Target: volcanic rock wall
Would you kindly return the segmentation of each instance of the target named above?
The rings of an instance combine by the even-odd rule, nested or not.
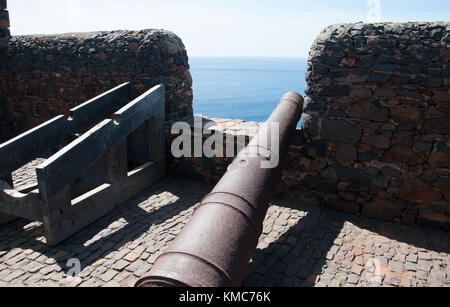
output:
[[[311,203],[321,204],[334,209],[389,220],[398,220],[406,224],[431,224],[447,228],[450,224],[450,117],[450,68],[450,23],[417,23],[385,24],[351,24],[330,26],[322,32],[312,46],[308,62],[306,97],[304,109],[303,131],[305,136],[304,154],[308,159],[300,166],[301,172],[285,178],[301,179],[300,196]]]

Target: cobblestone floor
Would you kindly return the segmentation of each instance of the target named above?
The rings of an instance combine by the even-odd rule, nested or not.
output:
[[[334,287],[367,286],[450,286],[450,237],[448,233],[430,231],[423,229],[405,227],[339,213],[320,208],[283,201],[275,200],[270,208],[264,224],[264,231],[249,268],[244,286],[330,286]],[[182,179],[168,177],[152,188],[129,201],[57,247],[45,246],[41,223],[19,220],[0,228],[0,286],[132,286],[136,280],[150,270],[156,258],[178,234],[191,215],[200,200],[209,190],[207,186]],[[69,276],[77,267],[77,258],[80,262],[81,273],[75,279]]]

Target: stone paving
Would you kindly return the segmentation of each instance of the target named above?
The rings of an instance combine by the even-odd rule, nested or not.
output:
[[[330,211],[326,209],[278,200],[274,200],[264,223],[264,230],[248,271],[244,286],[324,286],[339,287],[362,286],[450,286],[450,237],[448,233],[405,227]],[[97,286],[128,287],[150,270],[155,260],[181,230],[198,205],[201,198],[209,192],[208,186],[178,178],[168,177],[158,184],[124,204],[79,233],[56,247],[49,247],[44,244],[45,239],[40,223],[21,220],[0,227],[0,286],[78,286],[82,287]]]

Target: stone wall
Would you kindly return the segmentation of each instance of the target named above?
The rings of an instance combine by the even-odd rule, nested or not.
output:
[[[0,0],[0,40],[7,39],[11,36],[10,29],[9,31],[10,25],[9,12],[7,9],[7,1],[5,0]]]
[[[407,23],[403,24],[353,24],[330,26],[322,32],[312,46],[308,62],[307,81],[303,128],[307,140],[304,146],[310,146],[312,151],[304,150],[307,159],[303,165],[304,171],[293,177],[302,180],[303,197],[331,208],[407,224],[431,224],[448,228],[450,221],[450,141],[448,137],[450,133],[450,68],[450,23]]]
[[[8,139],[57,115],[68,114],[69,109],[91,98],[124,82],[131,81],[134,97],[158,83],[163,83],[166,87],[166,108],[168,122],[192,118],[192,80],[189,72],[188,57],[182,41],[172,32],[161,30],[144,30],[139,32],[123,31],[68,34],[47,36],[15,36],[0,45],[0,74],[2,78],[0,85],[0,139]]]
[[[353,24],[330,26],[322,32],[312,46],[308,62],[307,81],[302,130],[297,131],[284,165],[284,174],[277,196],[355,214],[408,224],[416,224],[450,230],[450,143],[448,136],[450,132],[449,49],[450,40],[448,23],[409,23],[405,24]],[[232,159],[204,158],[177,159],[171,164],[173,173],[213,184],[222,176]],[[226,135],[236,136],[249,135],[245,130],[247,124],[238,120],[210,119],[217,123],[215,129]],[[204,134],[203,140],[210,135]]]

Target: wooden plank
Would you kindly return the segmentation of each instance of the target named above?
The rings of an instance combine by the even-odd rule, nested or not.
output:
[[[50,120],[14,138],[0,145],[0,178],[11,173],[34,159],[38,157],[42,157],[61,144],[65,141],[67,136],[70,132],[70,125],[68,120],[62,115]]]
[[[86,131],[92,127],[92,126],[109,117],[115,112],[124,106],[130,99],[131,86],[129,82],[120,85],[86,102],[70,110],[70,116],[72,127],[72,133],[81,133]]]
[[[96,163],[102,157],[105,152],[109,151],[123,140],[145,122],[151,115],[159,112],[165,103],[164,96],[164,86],[159,85],[153,88],[114,114],[114,121],[110,120],[106,120],[90,130],[79,138],[65,147],[36,168],[40,192],[44,201],[51,198],[62,189],[67,186]]]

